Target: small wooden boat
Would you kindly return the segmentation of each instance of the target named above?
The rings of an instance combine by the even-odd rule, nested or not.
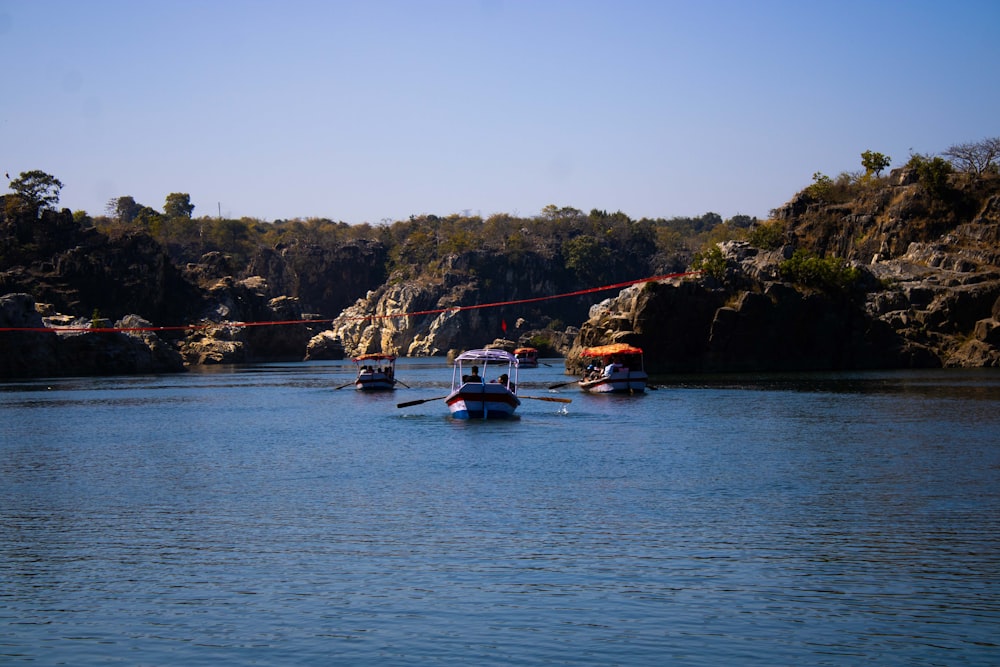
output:
[[[584,376],[578,383],[582,390],[591,393],[644,393],[648,377],[643,367],[642,349],[625,344],[612,344],[584,349],[580,356],[594,359],[585,372]]]
[[[512,417],[521,402],[516,395],[518,360],[513,354],[499,349],[477,349],[464,352],[456,358],[453,373],[451,392],[445,399],[452,417],[459,419],[492,419]]]
[[[359,390],[393,390],[397,381],[395,377],[395,355],[374,353],[361,355],[352,359],[358,367],[358,373],[354,385]]]
[[[514,354],[517,359],[520,368],[537,368],[539,363],[538,358],[538,351],[536,348],[528,347],[522,347],[514,349]]]

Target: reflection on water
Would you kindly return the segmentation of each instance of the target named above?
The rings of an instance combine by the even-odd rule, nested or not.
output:
[[[451,370],[439,360],[401,360],[397,374],[413,389],[377,394],[332,389],[351,380],[351,362],[232,368],[162,377],[50,380],[0,384],[0,661],[171,664],[225,663],[532,664],[999,664],[1000,590],[1000,374],[993,372],[878,373],[657,379],[662,388],[641,397],[589,396],[564,388],[569,405],[526,400],[512,422],[450,420],[442,400],[398,410],[397,402],[443,395]],[[521,371],[521,392],[544,396],[547,385],[566,380],[557,367]]]

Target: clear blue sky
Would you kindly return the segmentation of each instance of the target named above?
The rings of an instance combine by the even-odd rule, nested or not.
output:
[[[913,152],[936,154],[951,145],[1000,135],[1000,0],[907,1],[713,0],[406,0],[241,2],[220,0],[0,0],[0,172],[46,171],[64,182],[60,206],[102,215],[109,199],[127,195],[160,211],[169,192],[189,192],[196,215],[274,219],[325,217],[352,223],[452,213],[537,215],[546,204],[622,211],[634,218],[742,214],[763,217],[811,182],[814,171],[832,176],[861,169],[860,153],[868,148],[889,155],[895,168]]]

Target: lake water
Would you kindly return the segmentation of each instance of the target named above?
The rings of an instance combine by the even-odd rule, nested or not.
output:
[[[570,386],[550,393],[547,385],[568,380],[559,361],[521,372],[521,395],[572,397],[571,405],[525,399],[515,421],[454,422],[441,399],[399,410],[398,402],[443,396],[452,373],[443,360],[401,360],[396,375],[411,388],[378,395],[337,388],[353,378],[350,361],[226,368],[166,376],[34,380],[0,383],[0,663],[92,665],[362,665],[665,665],[1000,665],[1000,372],[956,371],[657,379],[662,387],[637,397],[587,396]]]

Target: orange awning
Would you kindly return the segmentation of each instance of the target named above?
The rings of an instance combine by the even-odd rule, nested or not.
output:
[[[619,343],[588,348],[586,348],[581,352],[581,356],[586,356],[601,357],[617,355],[642,355],[642,349],[635,347],[623,343]]]
[[[357,362],[365,360],[387,360],[392,361],[396,359],[395,355],[375,353],[370,353],[368,354],[364,354],[354,358],[353,361]]]

